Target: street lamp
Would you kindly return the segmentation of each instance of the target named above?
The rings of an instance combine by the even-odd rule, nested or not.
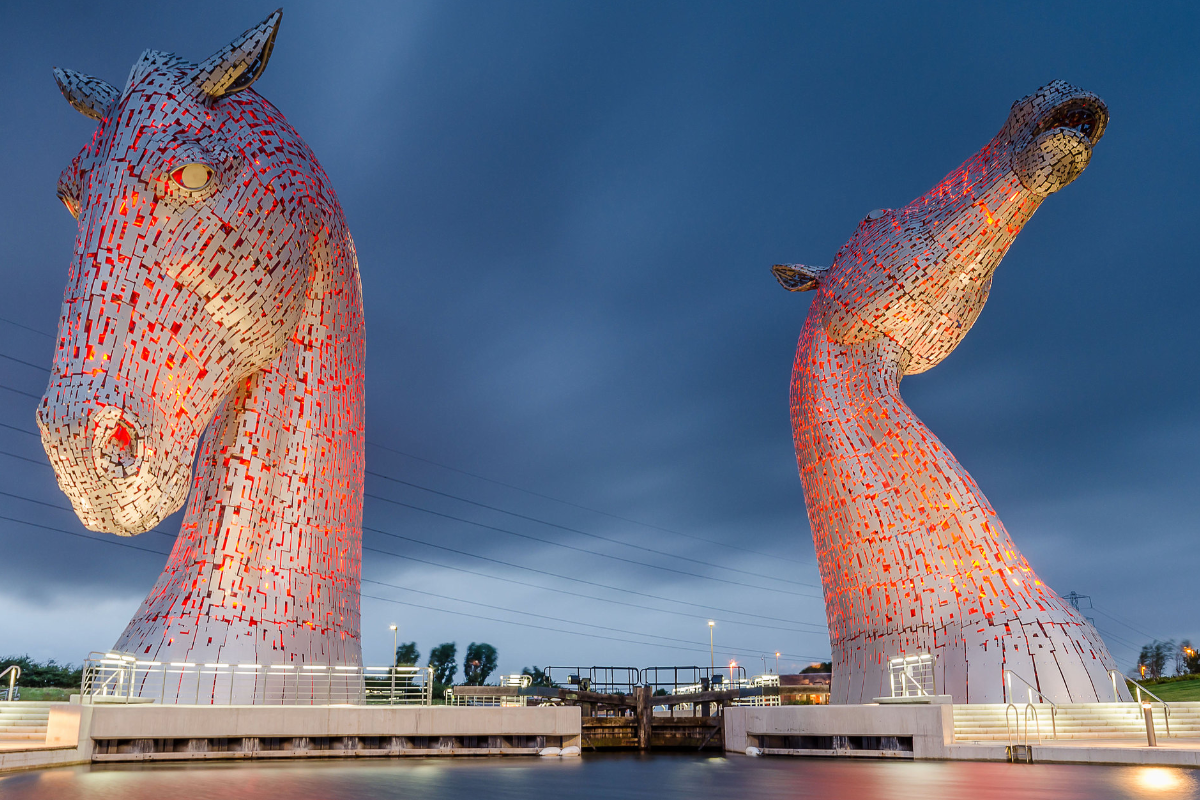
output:
[[[393,667],[396,664],[398,647],[398,625],[391,623],[390,628],[393,633],[394,638],[393,655]]]
[[[713,647],[713,629],[715,624],[713,620],[709,620],[708,625],[710,632],[710,682],[715,673],[715,661]]]
[[[775,653],[776,665],[776,674],[779,675],[779,660],[780,654],[777,650]]]

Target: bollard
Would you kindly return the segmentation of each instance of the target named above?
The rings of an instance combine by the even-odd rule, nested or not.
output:
[[[638,739],[639,750],[646,751],[650,749],[652,733],[653,705],[652,686],[646,685],[636,687],[635,690]]]
[[[1156,737],[1154,728],[1152,710],[1151,706],[1147,703],[1142,705],[1145,720],[1147,741],[1149,747],[1156,747]]]

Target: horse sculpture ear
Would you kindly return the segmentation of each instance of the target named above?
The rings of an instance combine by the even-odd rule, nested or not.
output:
[[[84,115],[97,120],[105,118],[121,95],[120,91],[104,80],[66,69],[54,68],[54,76],[60,90],[71,106]]]
[[[208,58],[197,68],[194,83],[203,92],[214,100],[249,88],[263,72],[270,57],[282,15],[282,9],[277,9],[260,24],[249,29],[231,43]]]
[[[829,267],[816,267],[797,264],[792,265],[776,265],[772,267],[772,272],[780,284],[789,291],[798,292],[807,291],[817,288],[819,282],[828,271]]]

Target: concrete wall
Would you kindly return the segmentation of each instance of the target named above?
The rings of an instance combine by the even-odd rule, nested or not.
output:
[[[88,705],[70,704],[51,709],[46,743],[0,754],[0,771],[97,761],[429,755],[511,755],[536,753],[542,746],[579,746],[581,737],[581,720],[579,707],[545,707],[228,706]]]
[[[405,707],[367,706],[363,707],[301,706],[215,706],[99,705],[92,708],[89,739],[223,738],[246,737],[443,736],[536,735],[578,737],[581,731],[581,720],[578,707]]]
[[[929,704],[900,705],[731,707],[724,710],[725,750],[745,753],[753,735],[832,737],[912,737],[912,758],[948,758],[947,746],[953,744],[953,706]]]

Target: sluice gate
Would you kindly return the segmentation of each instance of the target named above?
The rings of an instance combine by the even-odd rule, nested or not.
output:
[[[548,676],[564,671],[566,687],[520,687],[515,692],[533,702],[578,706],[581,712],[581,746],[584,751],[623,749],[724,750],[723,710],[733,705],[779,705],[778,676],[764,676],[748,681],[744,669],[735,666],[722,671],[692,666],[688,667],[650,667],[641,669],[618,667],[566,668],[552,667],[547,669]]]

